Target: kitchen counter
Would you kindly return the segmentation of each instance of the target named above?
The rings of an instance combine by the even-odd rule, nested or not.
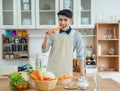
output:
[[[120,89],[120,84],[113,80],[109,78],[110,79],[102,79],[101,82],[101,87],[102,91],[119,91]],[[0,79],[0,91],[12,91],[9,86],[9,84],[8,77],[1,76]],[[90,85],[89,85],[88,89],[84,90],[85,91],[94,91],[95,85],[94,81],[92,76],[88,76],[88,80]],[[81,90],[78,88],[74,90],[68,90],[64,89],[62,85],[57,85],[55,89],[51,91],[84,91],[82,90]],[[32,89],[22,90],[23,91],[38,91],[38,90],[34,88],[30,88]]]

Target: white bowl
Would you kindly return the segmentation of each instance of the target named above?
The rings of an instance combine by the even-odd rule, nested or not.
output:
[[[89,83],[87,82],[78,82],[78,87],[81,89],[87,89],[89,85]]]
[[[84,76],[78,79],[78,87],[81,89],[87,89],[89,85],[89,83],[85,77]]]

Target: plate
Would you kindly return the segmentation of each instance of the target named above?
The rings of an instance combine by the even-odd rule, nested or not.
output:
[[[67,86],[64,86],[64,89],[71,90],[77,89],[77,86],[71,88]]]
[[[70,83],[72,79],[65,79],[62,81],[58,81],[58,84],[64,85],[69,83],[69,81]]]

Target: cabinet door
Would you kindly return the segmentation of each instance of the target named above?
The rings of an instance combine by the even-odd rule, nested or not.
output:
[[[57,25],[57,13],[59,9],[58,8],[58,0],[36,0],[36,27],[38,28],[42,28],[53,27]]]
[[[27,28],[27,29],[31,28],[35,28],[35,6],[34,8],[35,4],[35,0],[18,0],[18,28]]]
[[[60,10],[65,9],[70,9],[73,13],[73,21],[71,26],[74,27],[78,27],[76,26],[77,24],[77,17],[76,19],[77,15],[77,0],[59,0],[60,2]]]
[[[16,28],[17,26],[17,12],[16,14],[17,9],[16,11],[17,7],[16,8],[17,4],[17,0],[0,0],[0,16],[1,28]]]
[[[78,8],[77,6],[78,12],[78,27],[83,28],[93,28],[94,26],[94,21],[93,19],[94,15],[94,11],[93,13],[94,9],[93,11],[94,7],[94,0],[78,0]]]

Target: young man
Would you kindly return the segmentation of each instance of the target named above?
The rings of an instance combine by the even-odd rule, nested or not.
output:
[[[42,46],[42,51],[43,53],[47,52],[50,48],[51,45],[51,48],[49,56],[47,70],[52,72],[54,73],[56,77],[60,77],[66,74],[67,75],[72,75],[73,73],[73,53],[75,50],[76,49],[77,58],[78,58],[80,64],[80,68],[81,76],[85,76],[84,61],[84,46],[83,41],[81,37],[81,34],[78,32],[74,30],[70,27],[70,25],[72,22],[72,17],[73,15],[71,11],[67,9],[63,9],[65,10],[62,10],[57,13],[58,17],[59,26],[62,26],[62,28],[58,31],[54,33],[53,33],[50,31],[48,31],[45,35],[45,36]]]

